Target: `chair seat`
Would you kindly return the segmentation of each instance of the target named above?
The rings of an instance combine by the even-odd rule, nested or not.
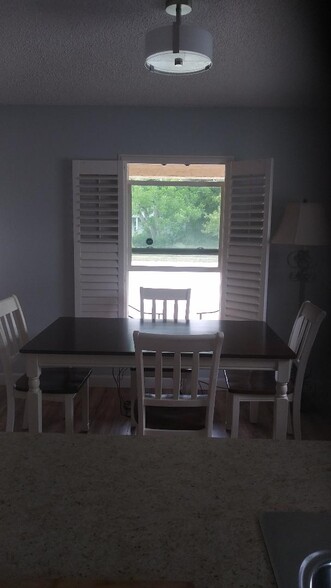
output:
[[[54,394],[74,394],[78,392],[88,379],[92,372],[92,369],[68,368],[45,368],[41,370],[40,383],[40,388],[43,393]],[[15,388],[19,391],[28,392],[29,388],[27,375],[23,374],[16,382]]]
[[[146,406],[146,426],[148,429],[183,430],[190,430],[194,431],[204,429],[206,421],[206,407],[160,407]],[[138,423],[138,405],[136,400],[134,404],[134,414],[136,422]]]
[[[224,370],[224,371],[228,392],[233,394],[262,395],[271,394],[269,395],[274,395],[276,391],[275,382],[275,377],[274,372],[270,371],[246,370],[231,370]],[[292,380],[288,383],[288,392],[293,391],[293,385]]]

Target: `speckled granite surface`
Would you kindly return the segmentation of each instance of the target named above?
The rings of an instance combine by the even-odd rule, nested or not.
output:
[[[331,442],[278,442],[259,440],[190,439],[181,437],[162,439],[81,435],[69,436],[58,434],[31,435],[22,433],[4,434],[0,436],[1,475],[0,480],[0,531],[1,535],[0,566],[2,579],[29,576],[63,576],[106,577],[114,580],[145,579],[185,580],[194,582],[195,588],[264,588],[276,586],[257,518],[262,510],[287,510],[320,511],[331,510]]]

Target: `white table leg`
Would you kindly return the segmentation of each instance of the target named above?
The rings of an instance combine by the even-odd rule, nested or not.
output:
[[[137,373],[135,369],[134,370],[130,369],[130,375],[131,379],[130,388],[130,401],[131,405],[130,409],[131,413],[131,432],[136,429],[137,425],[137,424],[134,413],[134,406],[137,399]]]
[[[29,379],[28,406],[28,422],[29,432],[34,433],[42,433],[42,394],[40,388],[40,368],[38,362],[38,355],[27,355],[27,375]]]
[[[276,375],[276,398],[274,414],[273,434],[273,438],[277,440],[286,440],[287,434],[288,408],[287,384],[290,378],[290,373],[291,361],[279,361],[278,371]]]

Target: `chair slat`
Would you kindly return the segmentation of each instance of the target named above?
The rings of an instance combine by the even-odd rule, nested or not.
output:
[[[198,352],[194,352],[193,357],[192,369],[191,373],[190,386],[191,394],[193,399],[197,399],[198,395],[199,383],[199,374],[200,360],[200,356]]]
[[[174,355],[173,364],[174,365],[173,370],[173,397],[178,400],[180,396],[181,390],[181,384],[182,380],[181,373],[181,354],[178,350]]]
[[[152,320],[155,321],[156,319],[156,299],[153,299],[152,302]]]
[[[162,398],[162,382],[163,366],[163,362],[162,353],[159,351],[157,351],[155,357],[155,393],[157,398],[160,399]]]

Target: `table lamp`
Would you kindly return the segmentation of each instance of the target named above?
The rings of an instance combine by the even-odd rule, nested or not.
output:
[[[328,231],[325,211],[320,203],[315,203],[304,201],[300,202],[292,202],[287,204],[282,220],[278,228],[271,241],[272,244],[300,246],[300,249],[291,252],[288,256],[287,260],[288,264],[292,270],[290,274],[290,279],[299,281],[299,307],[305,299],[305,289],[306,283],[314,278],[314,268],[310,253],[307,247],[328,245],[330,241]]]

